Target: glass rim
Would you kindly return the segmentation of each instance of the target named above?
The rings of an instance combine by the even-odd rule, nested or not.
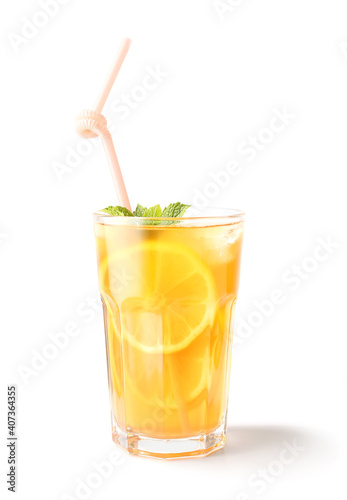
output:
[[[230,209],[215,207],[196,207],[192,206],[189,210],[199,212],[208,212],[208,215],[197,215],[182,217],[148,217],[126,216],[121,216],[111,215],[101,211],[93,212],[93,218],[95,223],[102,223],[112,225],[125,225],[129,223],[134,226],[147,227],[151,227],[151,226],[140,224],[141,221],[174,221],[182,223],[180,224],[172,225],[152,226],[158,228],[166,228],[183,227],[182,224],[190,225],[195,222],[198,226],[205,221],[211,226],[220,225],[226,225],[244,222],[245,218],[245,212],[237,209]],[[218,214],[212,215],[209,213],[214,211],[219,212]]]

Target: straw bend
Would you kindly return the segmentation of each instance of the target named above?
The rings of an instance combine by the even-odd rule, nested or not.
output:
[[[92,110],[82,110],[79,114],[76,119],[76,130],[82,137],[87,138],[94,138],[99,136],[103,137],[111,135],[107,127],[107,121],[105,117],[100,113],[96,111]]]

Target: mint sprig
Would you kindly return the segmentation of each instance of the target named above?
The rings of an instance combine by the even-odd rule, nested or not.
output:
[[[162,210],[159,204],[152,207],[148,208],[138,204],[136,208],[133,213],[124,207],[118,206],[110,206],[102,210],[104,212],[110,214],[108,215],[117,216],[144,217],[149,218],[181,218],[190,206],[179,202],[175,203],[170,204]],[[151,220],[147,219],[142,222],[143,224],[152,225],[170,225],[175,223],[175,221],[165,221]]]

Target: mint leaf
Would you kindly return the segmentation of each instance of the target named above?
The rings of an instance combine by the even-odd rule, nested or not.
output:
[[[185,212],[190,206],[191,205],[188,205],[182,204],[178,202],[176,203],[172,203],[165,208],[164,209],[162,213],[162,217],[170,217],[179,218],[183,216]]]
[[[145,208],[143,213],[143,217],[150,218],[157,218],[161,217],[162,213],[162,211],[160,205],[156,205],[154,206],[149,208]],[[142,224],[147,225],[161,225],[161,221],[156,219],[151,219],[153,220],[146,220],[142,221]]]
[[[150,208],[146,209],[145,210],[143,216],[144,217],[161,217],[162,215],[162,211],[160,205],[156,205]]]
[[[110,206],[100,211],[102,211],[108,213],[109,215],[116,216],[133,216],[133,214],[131,211],[124,207],[118,206]]]
[[[134,216],[137,217],[143,217],[145,212],[148,209],[144,207],[141,205],[139,203],[133,213]]]

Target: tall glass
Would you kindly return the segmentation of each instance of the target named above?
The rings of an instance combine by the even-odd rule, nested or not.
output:
[[[244,217],[242,211],[209,209],[206,215],[179,219],[116,217],[101,213],[94,214],[100,292],[103,304],[113,441],[131,453],[162,458],[173,458],[206,455],[222,447],[225,442],[233,320],[238,288]]]

